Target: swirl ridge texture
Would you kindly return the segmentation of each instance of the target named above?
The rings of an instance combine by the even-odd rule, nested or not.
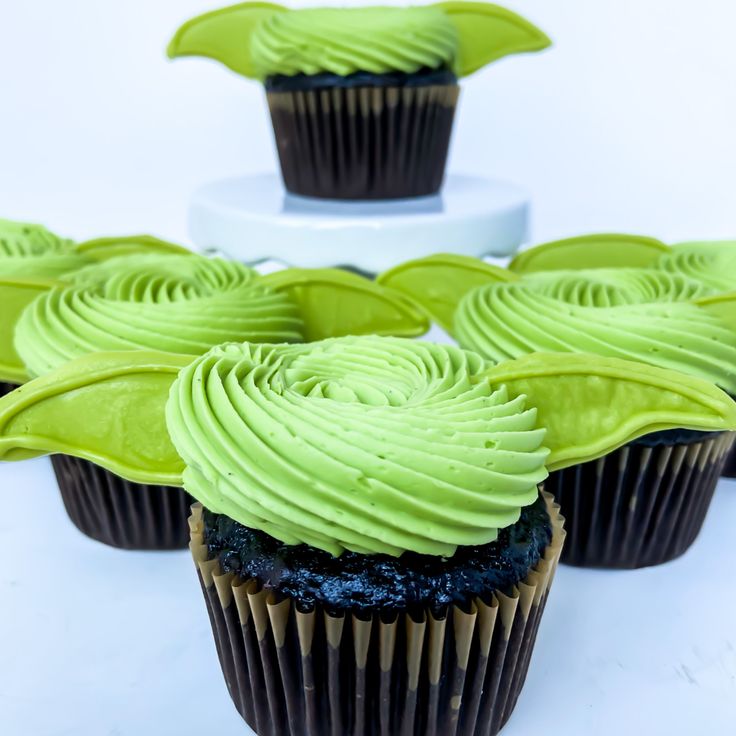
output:
[[[639,274],[626,287],[612,276],[600,275],[598,281],[582,278],[578,276],[531,278],[509,284],[492,284],[472,290],[461,302],[455,315],[454,333],[462,346],[476,351],[491,361],[500,362],[535,352],[587,353],[641,362],[678,371],[710,381],[732,394],[736,393],[736,334],[717,317],[691,303],[671,301],[680,298],[694,298],[702,294],[700,286],[678,275],[660,274],[652,277]],[[622,274],[624,280],[633,278]]]
[[[364,7],[360,8],[317,8],[274,14],[256,27],[251,40],[253,64],[263,77],[278,74],[292,76],[300,73],[310,75],[326,72],[344,76],[360,71],[379,74],[397,71],[411,74],[423,68],[437,69],[452,64],[457,52],[458,42],[457,31],[445,13],[437,7]]]
[[[332,339],[306,345],[265,345],[233,344],[214,349],[180,372],[167,404],[167,423],[173,442],[185,462],[184,486],[208,508],[291,545],[304,543],[339,556],[345,549],[358,553],[399,555],[406,551],[451,557],[457,547],[492,542],[500,530],[518,521],[521,508],[535,502],[538,484],[545,478],[544,430],[536,428],[536,409],[526,408],[524,395],[510,400],[504,386],[494,391],[481,373],[488,365],[478,356],[457,348],[395,338],[359,337]]]
[[[302,339],[302,324],[297,307],[286,295],[278,294],[262,285],[256,272],[240,263],[194,256],[121,256],[73,273],[71,285],[55,288],[35,299],[23,313],[16,328],[15,347],[32,375],[40,375],[86,353],[102,351],[151,349],[200,356],[213,345],[234,339],[267,342],[295,341]]]
[[[29,224],[0,219],[0,277],[21,278],[55,278],[92,263],[91,259],[75,252],[73,241],[61,238],[40,225]]]

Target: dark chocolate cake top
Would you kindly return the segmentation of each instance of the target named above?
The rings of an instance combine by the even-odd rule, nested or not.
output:
[[[524,508],[517,523],[500,531],[498,540],[481,546],[460,547],[450,559],[407,552],[398,558],[384,555],[363,555],[346,551],[339,557],[305,545],[288,546],[262,532],[245,527],[226,516],[204,511],[205,539],[211,558],[217,557],[224,571],[234,573],[242,579],[256,579],[263,586],[278,595],[295,599],[300,608],[308,611],[317,603],[329,611],[367,613],[427,609],[440,610],[451,604],[465,605],[473,598],[487,599],[495,591],[507,591],[524,578],[540,559],[552,536],[551,524],[544,500],[540,497],[535,503]]]

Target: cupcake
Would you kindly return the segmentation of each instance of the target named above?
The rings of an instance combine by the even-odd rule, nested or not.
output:
[[[0,341],[0,395],[3,395],[28,379],[27,371],[14,346],[14,330],[21,313],[36,297],[53,287],[69,281],[69,274],[90,265],[122,254],[155,253],[188,253],[183,247],[147,235],[101,238],[80,243],[57,236],[42,226],[0,219]]]
[[[433,195],[441,188],[459,89],[457,80],[506,55],[545,49],[550,41],[539,29],[510,11],[487,3],[448,2],[425,6],[290,9],[273,4],[246,3],[217,10],[190,20],[179,29],[168,48],[169,57],[202,56],[216,59],[237,73],[262,82],[266,90],[284,184],[293,194],[332,199],[387,199]]]
[[[393,332],[416,335],[426,331],[426,321],[397,296],[355,275],[329,270],[283,272],[266,278],[240,263],[191,255],[120,256],[70,274],[71,285],[58,286],[37,297],[22,313],[15,330],[15,348],[30,376],[40,376],[83,354],[100,351],[154,349],[193,357],[224,341],[248,339],[265,343],[294,342],[350,332]],[[167,549],[185,546],[188,540],[187,518],[192,500],[183,491],[160,484],[136,484],[91,462],[65,453],[64,437],[60,437],[52,461],[66,509],[75,525],[88,536],[113,546],[129,549]],[[111,406],[105,409],[116,415],[118,408]],[[96,423],[93,413],[84,420]]]
[[[653,267],[670,273],[683,275],[704,285],[711,293],[729,295],[708,300],[712,309],[717,309],[720,303],[729,313],[733,313],[730,294],[736,291],[736,241],[703,241],[676,244],[653,263]],[[724,466],[723,475],[732,478],[736,478],[736,447],[729,455]],[[736,328],[736,321],[728,314],[730,322]],[[720,309],[721,316],[728,316]]]
[[[706,293],[704,285],[683,276],[646,269],[597,269],[588,271],[536,273],[503,281],[493,269],[485,268],[486,285],[444,293],[444,302],[457,304],[449,329],[460,344],[499,364],[534,352],[585,353],[636,361],[674,370],[713,383],[731,395],[736,395],[736,330],[706,303],[691,302]],[[720,474],[733,444],[733,434],[693,432],[683,426],[674,431],[652,432],[609,455],[550,475],[544,487],[554,494],[568,520],[570,536],[562,561],[585,566],[631,568],[663,563],[684,553],[696,538],[702,526]],[[410,263],[383,275],[379,281],[407,293],[431,310],[444,284],[462,283],[463,261],[456,260],[441,269],[438,257],[432,272],[432,302],[417,290]],[[413,264],[418,273],[427,273],[426,259]],[[479,276],[474,267],[467,280]]]
[[[496,734],[511,714],[522,687],[564,536],[563,521],[550,497],[537,492],[547,463],[557,468],[596,457],[652,429],[682,425],[716,431],[736,427],[736,403],[709,383],[653,367],[593,356],[535,355],[494,367],[470,351],[403,339],[365,336],[298,345],[232,344],[218,347],[182,368],[179,357],[153,352],[90,354],[34,381],[0,402],[0,460],[20,459],[54,449],[49,432],[65,434],[74,453],[141,478],[175,477],[198,501],[191,518],[191,544],[228,689],[239,712],[259,736],[321,736],[375,733]],[[99,403],[126,407],[119,417],[106,414],[94,432],[77,416]],[[610,404],[623,393],[631,398],[610,422]]]

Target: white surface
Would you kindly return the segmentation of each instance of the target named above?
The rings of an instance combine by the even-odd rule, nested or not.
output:
[[[272,258],[291,266],[314,267],[351,265],[363,271],[378,273],[404,261],[440,252],[451,252],[474,256],[506,256],[514,253],[526,236],[529,196],[519,187],[510,183],[469,176],[449,176],[441,192],[435,196],[392,201],[358,202],[313,199],[288,194],[276,174],[262,174],[214,182],[203,187],[194,195],[189,214],[190,233],[195,245],[202,249],[219,251],[234,259],[255,263]]]
[[[556,44],[546,53],[505,59],[464,80],[448,169],[514,181],[530,191],[534,207],[531,237],[535,242],[592,230],[635,230],[671,241],[699,237],[733,237],[736,233],[736,145],[733,130],[736,113],[736,1],[722,0],[498,0],[545,28]],[[205,59],[167,61],[163,51],[174,29],[188,17],[235,0],[0,0],[0,214],[41,220],[76,237],[145,230],[175,239],[186,238],[186,208],[192,192],[204,182],[278,169],[262,88]],[[310,0],[353,5],[367,0]],[[288,0],[295,6],[307,5],[307,0]]]
[[[83,537],[67,520],[47,459],[0,467],[0,486],[4,503],[0,527],[0,639],[0,732],[5,736],[156,736],[208,734],[242,736],[250,733],[232,706],[219,667],[204,604],[189,553],[133,553],[111,549]],[[630,572],[601,572],[562,567],[555,581],[523,693],[503,736],[592,736],[680,736],[733,734],[736,715],[736,631],[732,625],[736,608],[736,546],[733,539],[733,521],[736,517],[736,482],[722,481],[701,537],[683,558],[662,567]]]

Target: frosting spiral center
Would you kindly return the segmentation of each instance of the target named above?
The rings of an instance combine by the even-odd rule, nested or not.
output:
[[[498,530],[516,522],[522,507],[535,501],[538,484],[544,479],[546,450],[541,447],[544,431],[536,428],[536,410],[526,408],[523,395],[510,401],[504,387],[494,391],[480,375],[487,365],[479,356],[453,347],[390,338],[364,337],[332,339],[305,345],[230,345],[212,350],[180,373],[167,406],[167,422],[174,444],[185,462],[184,486],[210,510],[227,515],[246,526],[259,529],[287,544],[305,543],[338,555],[344,550],[397,555],[409,550],[424,554],[452,555],[459,545],[485,544],[496,538]]]

